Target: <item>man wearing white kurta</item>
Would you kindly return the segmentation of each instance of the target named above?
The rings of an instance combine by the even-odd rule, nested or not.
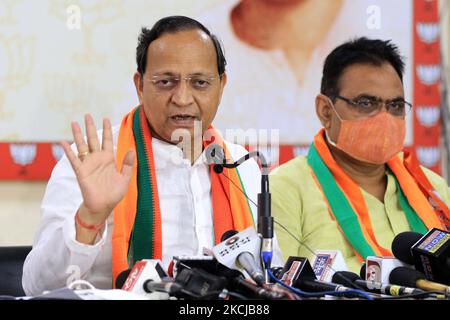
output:
[[[217,240],[215,214],[223,208],[214,208],[211,171],[208,165],[203,161],[202,150],[182,150],[177,146],[172,134],[177,129],[185,129],[195,138],[194,123],[201,122],[203,134],[209,128],[216,113],[226,81],[225,60],[218,41],[209,31],[196,21],[185,17],[168,17],[157,22],[151,30],[142,29],[137,50],[138,72],[133,76],[141,105],[139,109],[142,115],[140,125],[149,126],[150,144],[144,148],[153,149],[154,173],[156,179],[161,217],[162,262],[166,269],[174,255],[201,255],[203,248],[212,248]],[[80,127],[77,123],[71,123],[75,143],[71,148],[66,142],[62,142],[65,154],[52,173],[42,204],[42,220],[31,252],[24,263],[23,286],[27,295],[35,295],[47,290],[63,287],[77,278],[88,281],[98,288],[111,288],[113,283],[114,255],[114,235],[119,225],[114,226],[115,217],[113,213],[129,193],[130,180],[136,171],[136,158],[141,159],[137,147],[117,157],[120,165],[116,165],[115,157],[120,151],[122,126],[113,128],[107,119],[103,120],[102,142],[100,143],[92,118],[88,114],[85,118],[87,142],[83,137]],[[242,186],[249,199],[249,213],[256,221],[256,201],[260,186],[260,172],[255,160],[249,160],[238,168]],[[225,142],[229,155],[236,160],[247,152],[243,147]],[[283,260],[275,242],[273,265],[281,265]]]

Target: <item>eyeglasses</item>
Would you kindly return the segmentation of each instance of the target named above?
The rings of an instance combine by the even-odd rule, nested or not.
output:
[[[200,74],[190,75],[192,76],[183,77],[172,75],[155,75],[151,77],[151,81],[157,90],[164,91],[170,91],[179,85],[181,79],[186,81],[191,89],[198,91],[208,91],[212,87],[214,82],[218,77],[214,76]]]
[[[413,106],[408,102],[401,98],[390,100],[385,101],[380,98],[372,96],[362,96],[352,99],[346,98],[339,95],[336,95],[333,97],[342,100],[349,104],[355,111],[363,115],[371,116],[376,114],[380,112],[384,104],[387,111],[394,116],[401,117],[406,116]]]

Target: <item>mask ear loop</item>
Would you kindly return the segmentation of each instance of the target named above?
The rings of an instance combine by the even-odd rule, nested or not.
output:
[[[334,104],[328,96],[322,95],[327,98],[330,104],[332,109],[335,113],[340,121],[343,122],[343,120],[340,116],[335,108]],[[326,138],[329,144],[337,148],[337,146],[335,142],[333,142],[329,136],[328,132],[326,129],[325,132]]]
[[[324,95],[324,98],[325,96],[328,100],[331,106],[331,107],[337,116],[338,118],[341,122],[344,121],[339,114],[335,108],[334,104],[329,97]]]
[[[329,144],[337,148],[337,147],[336,143],[331,140],[328,134],[328,132],[329,131],[325,130],[325,133],[327,141]]]

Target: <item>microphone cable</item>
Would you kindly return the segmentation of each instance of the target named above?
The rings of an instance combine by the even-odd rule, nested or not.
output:
[[[296,288],[291,287],[285,284],[277,278],[274,275],[271,270],[265,269],[271,279],[285,288],[298,295],[301,296],[317,297],[324,294],[333,295],[339,295],[347,293],[360,294],[365,298],[369,300],[399,300],[406,299],[410,298],[433,297],[440,299],[446,297],[440,292],[428,292],[412,294],[397,296],[372,296],[368,294],[364,291],[363,287],[356,284],[354,284],[355,290],[357,292],[336,292],[312,293],[304,292]],[[274,223],[278,225],[281,228],[292,238],[299,244],[304,247],[315,257],[317,257],[316,253],[306,244],[296,237],[290,230],[280,223],[274,218]],[[257,203],[248,196],[244,190],[243,190],[226,175],[224,171],[220,173],[230,181],[246,198],[249,201],[257,208],[258,207]],[[337,272],[332,266],[329,266],[330,270]],[[346,280],[350,281],[350,279],[346,279]]]
[[[430,291],[428,292],[396,296],[372,296],[365,291],[361,285],[354,284],[355,289],[341,292],[329,291],[314,293],[305,292],[287,285],[275,277],[275,276],[270,269],[265,269],[270,278],[275,282],[294,293],[300,296],[317,297],[325,294],[330,295],[339,295],[351,293],[360,295],[369,300],[398,300],[411,298],[430,297],[441,299],[445,296],[440,292],[434,292]],[[278,225],[281,228],[292,238],[299,244],[304,247],[316,258],[317,256],[315,252],[306,244],[299,239],[286,227],[274,219],[274,223]],[[231,182],[246,198],[249,201],[258,209],[257,203],[250,198],[240,187],[225,174],[225,170],[216,174],[221,174]],[[250,158],[249,154],[245,155],[247,156],[241,157],[246,159]],[[332,266],[329,266],[330,270],[337,272]],[[351,279],[345,279],[349,281]]]
[[[298,243],[303,246],[315,257],[317,256],[313,250],[307,245],[300,240],[291,232],[284,226],[280,223],[274,219],[274,223],[278,225],[283,229]],[[247,193],[243,190],[226,175],[224,171],[217,174],[221,174],[229,180],[246,198],[249,201],[257,208],[259,206],[246,194]],[[269,269],[265,269],[271,279],[277,283],[281,284],[282,282],[277,279]],[[282,286],[289,290],[293,289],[297,290],[298,292],[293,291],[294,292],[300,295],[304,294],[309,294],[307,293],[292,287],[288,286],[284,284]],[[313,293],[312,296],[321,296],[322,294]],[[360,287],[354,290],[359,290],[360,293],[364,290]],[[330,269],[334,272],[336,271],[330,265]],[[332,291],[332,293],[336,294],[343,294],[341,293]],[[367,297],[370,297],[364,292]],[[302,292],[301,294],[297,293]]]

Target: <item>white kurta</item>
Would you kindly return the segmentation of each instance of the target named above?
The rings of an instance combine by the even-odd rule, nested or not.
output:
[[[94,245],[86,245],[76,241],[74,216],[82,201],[81,193],[75,175],[67,158],[64,156],[54,168],[45,193],[41,208],[41,222],[34,240],[33,249],[25,260],[22,283],[27,295],[37,295],[44,291],[63,287],[76,279],[85,279],[98,288],[107,289],[112,287],[112,244],[113,214],[108,218],[107,225],[102,234],[98,236]],[[161,210],[163,243],[162,252],[162,264],[166,269],[174,255],[202,255],[203,248],[212,248],[214,244],[213,212],[211,194],[211,179],[208,165],[203,162],[200,156],[192,166],[190,161],[182,158],[182,152],[178,147],[152,138],[156,174]],[[257,194],[260,190],[260,171],[256,162],[252,159],[240,165],[238,169],[248,197],[256,203]],[[225,142],[234,160],[246,154],[246,150],[241,146]],[[273,265],[282,265],[281,254],[276,244]],[[113,127],[114,146],[117,145],[119,127]],[[250,202],[251,209],[256,223],[256,206]]]

